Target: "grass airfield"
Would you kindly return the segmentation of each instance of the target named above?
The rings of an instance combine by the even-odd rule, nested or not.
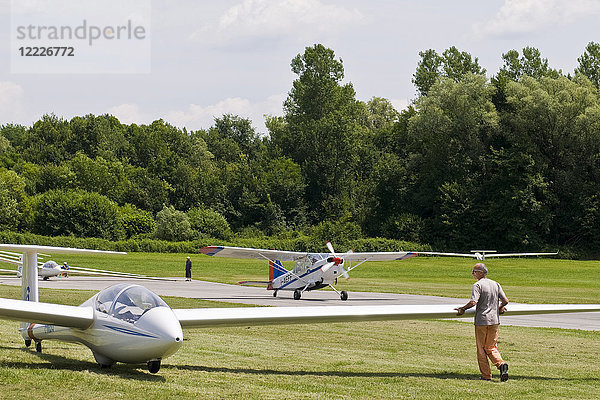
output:
[[[283,398],[354,399],[407,398],[448,399],[499,398],[540,399],[559,398],[600,399],[600,332],[502,326],[499,347],[510,368],[510,381],[500,384],[496,370],[493,383],[479,381],[472,324],[454,321],[409,321],[346,323],[239,328],[198,329],[185,331],[185,342],[179,352],[165,360],[158,375],[149,374],[144,366],[118,364],[107,372],[97,366],[90,351],[85,346],[53,341],[45,341],[42,355],[25,348],[17,331],[18,323],[3,320],[0,326],[0,398],[71,398],[75,399],[122,398],[242,398],[279,399]],[[600,302],[600,263],[543,259],[501,259],[486,261],[492,278],[501,282],[511,300],[522,302]],[[418,257],[407,261],[367,263],[354,270],[349,281],[340,281],[339,289],[441,295],[467,298],[470,293],[472,260]],[[103,257],[71,256],[66,260],[73,265],[136,272],[160,276],[182,276],[185,255],[132,253],[126,256]],[[194,278],[229,283],[244,279],[265,279],[266,262],[212,258],[192,254]],[[39,295],[42,301],[77,305],[94,292],[44,289]],[[172,297],[164,299],[173,307],[206,307],[233,306],[229,304]],[[19,288],[0,285],[0,296],[18,298]]]

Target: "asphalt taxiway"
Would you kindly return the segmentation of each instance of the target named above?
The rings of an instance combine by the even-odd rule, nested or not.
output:
[[[252,305],[289,307],[294,306],[322,306],[341,305],[348,306],[398,304],[447,304],[451,307],[463,305],[469,300],[445,297],[371,292],[349,292],[349,300],[342,302],[335,292],[328,290],[305,292],[300,300],[294,300],[291,291],[279,291],[277,297],[273,297],[273,291],[268,291],[263,287],[241,286],[195,280],[187,283],[184,278],[174,278],[170,281],[129,279],[106,277],[71,276],[67,278],[57,277],[47,281],[39,280],[39,288],[94,290],[100,290],[117,283],[130,282],[134,284],[141,284],[161,296],[173,296]],[[586,313],[521,316],[501,316],[501,324],[508,325],[534,327],[546,327],[600,331],[600,312]],[[10,276],[0,276],[0,284],[17,286],[21,286],[21,279]]]

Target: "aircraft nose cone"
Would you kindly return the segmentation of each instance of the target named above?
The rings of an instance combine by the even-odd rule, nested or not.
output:
[[[183,333],[179,321],[171,309],[167,307],[156,307],[144,313],[136,323],[137,326],[151,333],[157,338],[147,345],[149,353],[151,351],[155,353],[155,356],[150,358],[164,358],[176,352],[183,342]]]

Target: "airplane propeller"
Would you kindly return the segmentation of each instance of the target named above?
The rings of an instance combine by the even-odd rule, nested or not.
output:
[[[344,277],[344,278],[349,279],[349,276],[347,272],[344,268],[343,265],[344,261],[343,257],[347,254],[351,253],[352,251],[351,249],[349,252],[345,253],[341,256],[337,256],[331,242],[327,241],[326,245],[333,257],[331,257],[331,261],[329,261],[333,264],[327,264],[322,268],[324,272],[325,271],[327,270],[333,265],[340,265],[341,270]]]

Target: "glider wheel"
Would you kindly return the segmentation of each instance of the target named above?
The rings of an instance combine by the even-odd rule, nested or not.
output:
[[[160,370],[161,362],[160,360],[156,360],[152,361],[148,361],[147,366],[148,364],[148,369],[150,373],[156,373]]]

